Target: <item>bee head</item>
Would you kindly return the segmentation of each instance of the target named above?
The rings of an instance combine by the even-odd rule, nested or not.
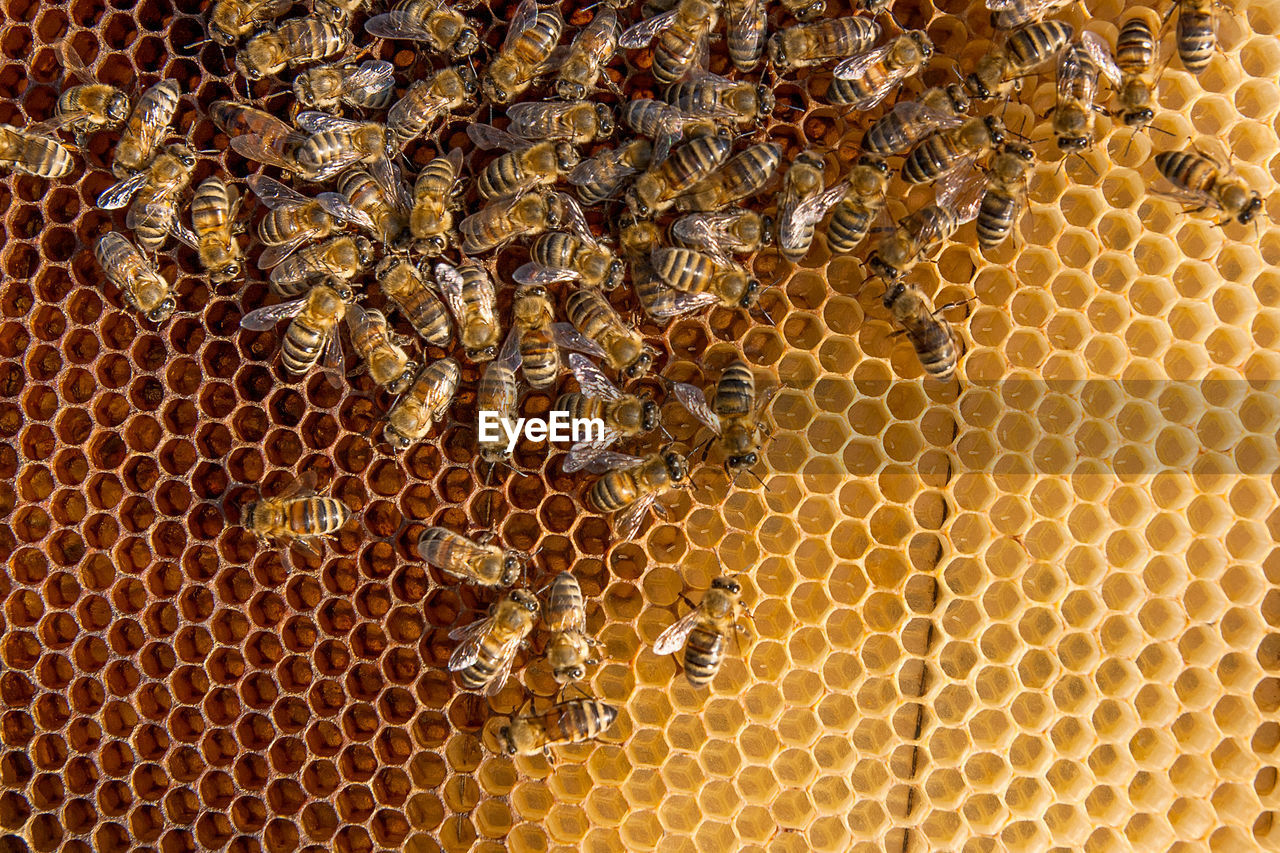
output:
[[[561,171],[571,171],[580,161],[580,156],[574,146],[567,142],[561,142],[556,144],[555,151],[557,166]]]
[[[167,296],[159,305],[147,313],[148,320],[155,323],[161,323],[168,319],[176,309],[176,300],[171,296]]]
[[[964,86],[958,83],[952,83],[945,86],[945,91],[951,103],[952,109],[957,113],[967,113],[969,108],[970,100],[968,95],[965,90]]]
[[[626,202],[633,215],[640,218],[648,218],[651,214],[651,209],[641,196],[634,189],[629,191],[626,196]]]
[[[895,282],[887,288],[882,301],[884,305],[887,309],[891,309],[893,305],[906,291],[906,285],[902,282]]]
[[[556,89],[558,96],[563,99],[569,101],[575,101],[584,100],[586,93],[586,88],[580,83],[567,80],[562,80],[557,82]]]
[[[478,50],[480,43],[480,39],[476,30],[469,26],[461,28],[452,49],[453,54],[458,57],[463,57],[468,56],[474,53]]]
[[[130,111],[130,105],[128,96],[121,92],[118,92],[109,99],[106,109],[106,114],[112,121],[119,122],[123,122],[128,118]]]
[[[511,596],[512,601],[522,607],[527,611],[533,613],[538,613],[540,605],[537,598],[531,593],[526,590],[521,589],[512,591]]]
[[[580,665],[573,665],[573,666],[555,669],[553,673],[555,679],[557,683],[564,684],[583,679],[585,675],[585,669]]]
[[[826,0],[815,0],[817,1],[801,9],[795,11],[794,15],[798,21],[807,22],[815,20],[825,13],[826,5]]]
[[[502,564],[502,585],[509,586],[515,583],[519,576],[523,568],[523,561],[518,553],[509,551],[504,554]]]
[[[418,242],[418,248],[426,254],[431,255],[438,255],[442,254],[446,251],[448,244],[446,237],[443,235],[433,235]]]
[[[767,45],[767,50],[771,64],[785,66],[787,63],[787,53],[785,45],[783,41],[780,37],[781,33],[775,33],[770,39]]]
[[[1143,108],[1139,109],[1126,111],[1123,116],[1123,120],[1126,126],[1144,126],[1152,121],[1154,117],[1154,111],[1150,108]]]
[[[688,476],[688,468],[685,458],[673,450],[669,450],[662,453],[662,457],[667,470],[668,475],[673,483],[682,483]]]
[[[625,273],[625,266],[621,260],[616,259],[611,262],[606,280],[606,286],[610,288],[616,288],[622,284]]]
[[[660,410],[656,402],[652,400],[647,400],[643,403],[642,410],[642,426],[644,431],[648,432],[657,428],[660,422]]]
[[[240,522],[241,526],[248,527],[253,516],[257,506],[257,502],[250,502],[242,507]]]
[[[874,274],[886,279],[892,279],[898,277],[898,270],[882,259],[877,252],[873,251],[867,260],[867,266]],[[885,293],[886,306],[889,302],[889,292]],[[902,288],[901,284],[896,287]],[[892,292],[893,288],[889,290]]]
[[[408,437],[402,434],[390,424],[386,424],[383,434],[385,439],[391,446],[394,450],[402,451],[406,450],[411,446],[412,442]]]
[[[726,460],[726,469],[731,472],[739,471],[754,466],[758,461],[758,455],[755,451],[746,454],[731,456]]]
[[[922,31],[914,30],[907,34],[920,53],[923,61],[928,61],[932,57],[934,50],[934,46],[930,38]]]
[[[211,273],[210,277],[217,283],[224,283],[233,279],[239,276],[241,268],[239,261],[231,261],[219,269],[216,273]]]
[[[878,158],[867,155],[861,155],[857,161],[857,165],[871,168],[883,174],[888,174],[888,166],[886,162]]]
[[[1027,146],[1009,146],[1004,150],[1008,153],[1028,163],[1034,162],[1034,152]]]
[[[636,359],[623,370],[624,375],[629,379],[636,379],[645,375],[650,369],[652,365],[652,355],[646,350],[642,351]]]
[[[761,215],[761,229],[762,227],[761,244],[764,246],[770,246],[774,244],[775,221],[774,217],[766,215]]]
[[[478,363],[492,361],[495,357],[497,353],[497,345],[491,345],[489,346],[467,350],[467,356],[473,362]]]
[[[408,388],[416,374],[419,367],[418,363],[414,361],[409,361],[405,363],[405,368],[399,376],[387,385],[387,391],[394,395],[398,395]]]
[[[964,85],[968,95],[977,100],[988,100],[993,96],[985,83],[975,74],[971,73],[964,78]]]
[[[1000,145],[1004,140],[1004,128],[1002,123],[998,117],[994,115],[989,115],[983,118],[983,123],[987,130],[993,145]]]
[[[739,302],[739,308],[748,309],[757,301],[761,288],[761,284],[757,279],[751,278],[747,283],[742,296]]]
[[[174,144],[167,147],[167,152],[177,160],[184,167],[190,169],[196,165],[196,156],[193,150],[189,147],[183,144]]]
[[[1252,195],[1248,203],[1237,216],[1237,221],[1241,224],[1247,224],[1252,221],[1256,214],[1261,210],[1262,202],[1260,195],[1255,190]]]
[[[737,581],[730,577],[718,577],[712,581],[711,585],[712,589],[719,589],[730,593],[736,595],[741,592],[741,586]]]
[[[511,726],[503,726],[498,730],[497,739],[500,747],[506,754],[514,756],[517,752],[517,748],[511,733]]]
[[[371,241],[362,235],[357,235],[353,240],[361,264],[366,265],[370,263],[373,257],[374,250]]]
[[[328,286],[333,290],[344,303],[351,303],[354,298],[353,292],[347,283],[338,279],[330,279]]]
[[[616,123],[613,110],[606,104],[597,103],[595,106],[595,113],[598,124],[598,132],[599,136],[608,136],[613,134],[616,128]]]
[[[1059,136],[1057,139],[1057,145],[1060,150],[1065,151],[1082,151],[1089,146],[1089,137],[1083,136]]]

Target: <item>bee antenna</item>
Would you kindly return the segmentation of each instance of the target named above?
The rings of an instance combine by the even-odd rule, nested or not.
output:
[[[192,49],[201,47],[212,42],[212,38],[207,38],[190,44],[187,46]]]
[[[768,484],[752,469],[746,469],[749,474],[755,478],[766,492],[770,491]]]

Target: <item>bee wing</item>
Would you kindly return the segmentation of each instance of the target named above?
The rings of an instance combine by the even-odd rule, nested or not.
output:
[[[599,248],[600,244],[591,230],[580,206],[572,197],[564,193],[554,193],[555,197],[562,207],[566,225],[573,234],[592,246]]]
[[[1074,89],[1078,85],[1082,85],[1083,96],[1081,99],[1090,104],[1094,101],[1087,81],[1092,78],[1096,89],[1096,75],[1090,74],[1081,61],[1078,45],[1072,44],[1062,50],[1059,56],[1056,75],[1056,90],[1059,103],[1076,100]]]
[[[940,111],[914,101],[903,101],[896,104],[880,121],[886,121],[892,116],[897,119],[901,127],[910,131],[905,134],[908,140],[902,150],[915,144],[934,131],[953,128],[963,123],[964,117],[957,114]]]
[[[434,273],[442,298],[459,324],[463,323],[466,315],[466,306],[462,296],[462,291],[464,283],[461,274],[456,268],[444,263],[437,263],[434,268]]]
[[[766,13],[765,3],[761,0],[748,0],[739,4],[728,4],[726,19],[728,31],[749,33],[762,30],[762,23]]]
[[[388,157],[379,157],[374,160],[369,169],[371,175],[395,208],[402,212],[407,213],[413,206],[411,193],[403,179],[403,175],[398,164]]]
[[[517,151],[529,148],[533,143],[491,125],[482,123],[474,123],[467,126],[467,135],[477,147],[483,150],[492,150],[500,148],[509,151]]]
[[[697,625],[700,617],[700,609],[693,609],[662,632],[655,641],[653,647],[654,654],[665,655],[673,653],[683,648],[689,636]]]
[[[244,316],[241,321],[241,328],[253,331],[266,331],[274,328],[279,321],[297,316],[303,309],[306,303],[306,296],[289,302],[257,308]]]
[[[429,42],[436,43],[438,36],[425,25],[424,21],[414,14],[401,10],[392,11],[371,17],[365,24],[365,29],[368,34],[379,38]]]
[[[190,229],[185,226],[175,217],[170,226],[170,233],[183,244],[190,248],[198,251],[199,247],[199,243],[197,235]]]
[[[93,84],[97,82],[75,49],[64,43],[55,43],[54,48],[55,55],[64,69],[72,74],[83,84]]]
[[[506,111],[511,123],[511,132],[518,136],[531,139],[544,138],[533,129],[543,124],[553,124],[559,116],[576,105],[571,102],[523,102],[509,106]]]
[[[634,537],[649,510],[654,504],[657,498],[657,492],[650,492],[639,499],[619,513],[615,514],[612,524],[616,538],[621,541],[628,541]]]
[[[603,158],[608,155],[606,155],[581,162],[567,176],[568,183],[575,186],[581,186],[588,185],[594,182],[596,176],[592,171],[598,167],[606,168],[612,180],[618,181],[636,173],[638,170],[631,166],[620,163],[612,158],[606,163]]]
[[[154,226],[162,226],[167,230],[171,230],[171,223],[176,219],[176,207],[160,202],[152,202],[140,206],[136,204],[130,208],[126,217],[126,226],[132,229],[147,225]]]
[[[725,227],[736,214],[725,212],[702,214],[688,214],[675,221],[671,227],[672,235],[677,241],[692,246],[710,248],[718,244],[725,235]]]
[[[316,494],[317,477],[314,470],[308,469],[288,483],[274,499],[279,500],[286,500],[298,497],[308,497]]]
[[[513,372],[519,364],[521,355],[520,350],[521,334],[518,326],[513,326],[503,343],[496,358],[487,366],[486,371],[497,368],[504,368]]]
[[[553,323],[552,327],[553,337],[558,346],[567,350],[574,350],[600,358],[606,357],[607,353],[599,344],[583,335],[569,323]]]
[[[640,22],[630,27],[621,34],[618,40],[619,47],[631,49],[643,48],[649,44],[658,33],[672,25],[678,10],[677,8]]]
[[[134,194],[146,184],[149,179],[149,172],[143,170],[121,181],[104,191],[97,199],[97,207],[101,209],[118,209],[127,204]]]
[[[711,408],[702,389],[687,383],[673,383],[671,387],[672,392],[679,402],[691,414],[714,432],[719,435],[722,428],[719,418]]]
[[[336,220],[353,224],[364,228],[372,232],[376,232],[376,225],[368,214],[352,205],[344,196],[336,192],[326,192],[317,195],[316,200],[324,211]]]
[[[594,474],[602,474],[615,470],[622,470],[635,467],[644,461],[640,458],[616,452],[604,450],[603,447],[599,447],[590,453],[588,458],[583,459],[580,466],[572,469],[577,471],[580,467]],[[571,470],[566,464],[565,471],[567,472]]]
[[[248,159],[286,170],[295,168],[290,162],[264,138],[254,133],[241,134],[230,138],[230,146],[235,152]]]
[[[449,669],[454,672],[472,665],[478,660],[481,641],[493,624],[493,617],[487,617],[453,630],[449,634],[449,639],[460,640],[461,644],[452,654],[449,661]]]
[[[789,220],[781,225],[782,233],[792,240],[796,238],[795,229],[814,225],[821,221],[828,211],[843,199],[849,188],[847,182],[834,186],[817,195],[802,202],[793,209]]]
[[[966,223],[976,217],[985,188],[986,181],[984,173],[977,166],[977,154],[970,154],[958,161],[955,167],[939,177],[936,184],[936,198],[938,206],[950,209],[956,213],[960,224]]]
[[[618,20],[617,13],[612,7],[605,5],[598,11],[593,19],[578,35],[573,42],[573,48],[582,50],[596,62],[602,64],[609,61],[617,47]]]
[[[537,0],[524,0],[515,12],[509,25],[501,50],[508,51],[524,32],[536,25],[539,9]]]
[[[572,584],[552,582],[544,607],[544,614],[558,613],[567,614],[562,620],[558,620],[557,630],[564,632],[576,631],[584,634],[586,630],[586,618],[585,607],[575,606],[574,599],[581,596],[581,589],[575,579]],[[544,621],[549,621],[544,615]]]
[[[894,68],[884,75],[882,80],[864,97],[851,104],[850,108],[856,110],[870,110],[883,101],[885,97],[897,88],[914,70],[910,65],[903,65]],[[890,50],[891,46],[887,46],[845,61],[835,67],[835,76],[844,79],[855,79],[862,75],[870,65],[875,64]]]
[[[247,134],[254,134],[274,144],[291,139],[298,139],[302,136],[292,127],[273,114],[231,101],[221,100],[213,103],[209,109],[209,116],[216,126],[232,137]]]
[[[340,336],[335,329],[330,333],[321,357],[321,363],[330,372],[326,372],[326,382],[335,388],[342,389],[343,385],[341,377],[345,376],[343,350],[341,345]]]
[[[141,130],[138,134],[138,140],[143,150],[150,150],[154,148],[160,136],[168,126],[173,117],[172,105],[180,97],[180,89],[176,80],[165,80],[155,84],[143,93],[134,107],[134,112],[139,114]],[[150,93],[164,89],[170,93],[169,97],[154,96]],[[130,125],[134,124],[131,117]]]
[[[509,678],[513,667],[515,656],[524,637],[514,638],[514,639],[503,645],[499,657],[499,663],[493,674],[486,685],[485,694],[492,697],[499,693]]]
[[[314,236],[309,230],[297,235],[286,243],[266,247],[261,254],[258,265],[260,269],[265,270],[272,269],[277,266]]]
[[[61,129],[89,115],[87,110],[80,109],[64,112],[59,112],[48,119],[39,123],[25,126],[24,130],[27,134],[48,136]]]
[[[315,134],[329,131],[341,133],[351,132],[361,126],[361,122],[335,116],[327,113],[316,111],[305,111],[298,114],[295,119],[298,126],[310,134]]]
[[[773,386],[760,393],[757,400],[754,412],[754,417],[758,423],[762,418],[768,406],[772,399],[780,390],[780,386]]]
[[[583,355],[575,352],[570,354],[568,359],[571,370],[578,382],[582,393],[589,396],[610,401],[619,399],[623,396],[619,389],[615,386],[595,364]]]
[[[394,67],[392,63],[382,60],[366,60],[353,72],[347,75],[344,81],[346,97],[359,101],[367,100],[394,86]]]
[[[672,288],[663,288],[670,294],[666,303],[644,308],[652,317],[659,320],[667,320],[693,313],[718,302],[720,298],[711,292],[689,293],[676,291]]]
[[[1081,36],[1081,42],[1085,50],[1094,61],[1102,72],[1113,85],[1118,85],[1122,77],[1122,73],[1115,61],[1110,47],[1101,35],[1092,31],[1085,31]]]
[[[520,266],[513,274],[513,280],[520,284],[550,284],[581,279],[581,274],[576,270],[558,267],[548,267],[531,262]]]
[[[250,188],[264,205],[272,210],[297,207],[307,204],[309,199],[291,188],[270,177],[259,174],[247,176],[246,181]]]

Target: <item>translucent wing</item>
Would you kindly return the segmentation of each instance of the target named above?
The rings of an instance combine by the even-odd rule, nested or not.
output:
[[[342,133],[349,133],[361,127],[364,123],[317,111],[305,111],[298,114],[295,120],[299,127],[312,134],[322,133],[328,131]]]
[[[365,101],[394,86],[394,67],[392,63],[382,60],[367,60],[345,78],[346,96],[357,101]]]
[[[675,290],[671,288],[664,288],[668,294],[667,300],[645,307],[646,312],[656,319],[661,320],[672,319],[692,313],[715,304],[719,301],[719,297],[710,292],[688,293]]]
[[[258,267],[263,270],[273,269],[313,237],[313,233],[305,230],[285,243],[266,247],[260,255]]]
[[[518,327],[513,326],[506,338],[497,356],[486,368],[486,374],[490,369],[503,368],[513,372],[519,364],[521,355],[520,350],[521,335]],[[513,409],[515,401],[511,400]]]
[[[563,631],[576,631],[582,633],[586,631],[586,619],[585,608],[575,603],[574,599],[581,596],[581,590],[575,579],[572,584],[554,582],[550,585],[550,589],[545,604],[544,613],[563,613],[567,615],[558,621],[557,629]]]
[[[264,205],[273,210],[285,208],[293,208],[305,205],[310,201],[307,197],[274,179],[264,175],[256,174],[246,178],[246,183]]]
[[[444,263],[437,263],[434,268],[435,278],[440,290],[442,298],[460,325],[464,323],[467,309],[463,297],[464,280],[461,274],[456,268]]]
[[[956,166],[939,177],[936,184],[936,198],[938,206],[949,209],[956,213],[961,224],[970,221],[976,216],[986,184],[985,174],[977,167],[977,154],[969,154],[957,162]]]
[[[76,51],[67,44],[59,42],[54,45],[55,55],[63,68],[72,74],[83,84],[93,84],[97,82]]]
[[[452,654],[449,661],[449,670],[458,671],[474,664],[478,660],[481,642],[488,631],[492,626],[494,621],[492,617],[487,617],[470,624],[453,630],[449,635],[450,639],[460,640],[461,644]]]
[[[757,422],[761,421],[766,410],[773,397],[779,392],[781,386],[773,386],[760,393],[757,400],[754,412],[754,416]]]
[[[521,284],[550,284],[581,279],[581,274],[576,270],[558,267],[546,267],[539,264],[530,262],[519,267],[513,274],[513,280]]]
[[[663,631],[654,642],[653,649],[654,653],[660,655],[671,654],[683,648],[688,637],[699,623],[700,613],[699,609],[694,609]]]
[[[279,321],[297,316],[302,310],[306,303],[306,297],[292,301],[270,306],[266,306],[255,309],[244,316],[241,321],[241,327],[253,331],[263,331],[273,329]]]
[[[895,119],[904,130],[904,145],[892,153],[901,153],[934,131],[953,128],[963,123],[964,117],[958,114],[939,111],[914,101],[902,101],[895,105],[877,124]]]
[[[317,194],[316,200],[324,211],[335,219],[360,226],[372,232],[376,232],[376,226],[371,217],[361,209],[354,207],[341,193],[331,192]]]
[[[121,181],[104,191],[97,199],[97,206],[101,209],[117,209],[122,207],[148,182],[150,174],[147,170],[135,174]]]
[[[580,162],[567,176],[568,183],[575,186],[584,186],[595,182],[597,170],[607,172],[611,180],[618,181],[639,171],[633,167],[619,162],[619,151],[609,151],[591,159]]]
[[[234,136],[230,139],[230,146],[235,152],[248,159],[286,170],[290,170],[294,168],[293,164],[263,138],[256,134],[248,133]]]
[[[621,34],[618,41],[620,47],[631,49],[643,48],[649,44],[658,33],[667,28],[673,23],[678,10],[673,9],[667,12],[640,22],[630,27]]]
[[[735,220],[738,214],[731,212],[718,212],[716,213],[690,214],[682,217],[674,222],[671,229],[673,237],[681,243],[695,247],[710,248],[721,243],[726,234],[726,227]]]
[[[547,138],[536,130],[545,125],[553,125],[559,117],[575,106],[574,102],[523,102],[509,106],[506,111],[511,123],[511,132],[519,136],[529,138]]]
[[[372,17],[365,23],[365,29],[368,34],[380,38],[427,42],[435,45],[439,40],[438,35],[426,26],[425,22],[414,14],[399,10],[392,11]]]
[[[573,445],[570,449],[563,467],[563,471],[570,472],[587,468],[621,436],[614,430],[607,428],[598,441],[580,442]]]
[[[278,144],[290,141],[299,141],[304,137],[292,127],[274,115],[236,102],[221,100],[213,103],[209,109],[209,115],[214,124],[232,137],[248,134],[257,135],[270,144]]]
[[[915,69],[909,65],[900,65],[890,70],[867,95],[848,106],[855,110],[868,110],[878,105],[908,77]],[[862,76],[873,63],[869,55],[887,51],[892,47],[888,45],[882,48],[845,61],[836,66],[835,75],[842,79],[856,79]],[[882,57],[873,57],[877,61]]]
[[[326,374],[326,380],[331,386],[341,389],[343,384],[340,378],[345,375],[344,366],[344,357],[339,335],[335,329],[329,335],[324,351],[322,352],[321,363],[330,372]]]
[[[170,231],[178,210],[172,205],[161,202],[152,202],[140,205],[136,204],[131,207],[126,217],[126,226],[132,229],[136,229],[140,226],[162,227]]]
[[[27,125],[24,129],[28,135],[49,135],[89,115],[87,110],[80,109],[66,112],[59,112],[50,118],[36,124]]]
[[[673,383],[671,387],[672,393],[686,410],[718,435],[721,431],[721,425],[719,417],[715,414],[708,403],[702,390],[695,386],[685,383]]]
[[[564,220],[569,230],[581,239],[591,245],[596,247],[600,245],[591,231],[581,208],[573,198],[563,193],[557,193],[553,196],[562,206]]]
[[[276,497],[276,500],[286,500],[297,497],[308,497],[316,494],[317,477],[314,470],[308,469],[285,486]]]
[[[785,246],[794,246],[800,238],[802,231],[820,222],[829,210],[842,200],[848,189],[847,182],[832,187],[823,192],[796,205],[789,215],[780,225],[779,241]]]
[[[1103,75],[1114,85],[1118,85],[1121,81],[1123,75],[1116,62],[1109,46],[1101,35],[1092,31],[1085,31],[1080,38],[1085,50],[1097,65]]]
[[[570,367],[579,384],[581,392],[585,395],[608,401],[620,399],[623,395],[620,391],[593,362],[581,354],[576,352],[570,354],[568,358]]]
[[[167,128],[173,116],[172,106],[180,96],[180,88],[176,80],[163,80],[146,90],[135,105],[134,112],[140,114],[141,122],[138,137],[141,147],[145,150],[153,149],[162,132]],[[168,91],[167,97],[152,93]]]
[[[494,696],[499,693],[510,676],[516,653],[519,648],[522,638],[511,640],[503,645],[500,651],[499,664],[486,685],[485,692],[486,696]]]
[[[591,455],[590,459],[584,459],[580,467],[595,473],[603,474],[609,471],[630,468],[643,463],[642,459],[632,456],[601,449]],[[564,469],[568,473],[579,468],[569,469],[567,462]]]
[[[467,125],[467,135],[481,150],[493,150],[499,148],[510,151],[524,150],[530,147],[533,143],[505,131],[484,123],[475,123]]]
[[[185,245],[192,249],[199,250],[198,238],[196,234],[175,218],[170,227],[170,233],[177,239]]]
[[[1092,105],[1095,99],[1098,74],[1092,63],[1086,65],[1080,57],[1089,55],[1077,45],[1070,45],[1061,52],[1057,69],[1056,87],[1059,101],[1080,99],[1087,105]]]
[[[403,179],[403,175],[398,164],[390,158],[379,156],[369,165],[369,172],[382,190],[385,196],[397,210],[407,213],[413,205],[410,191]]]
[[[842,79],[856,79],[864,75],[868,69],[880,64],[888,56],[892,49],[892,43],[877,48],[859,53],[838,63],[833,70],[835,76]]]
[[[554,339],[561,348],[585,353],[600,358],[606,357],[607,353],[599,344],[581,334],[572,325],[565,323],[553,323],[552,330]]]
[[[615,515],[612,524],[615,535],[620,541],[628,541],[634,537],[649,510],[654,504],[657,498],[657,492],[650,492],[640,498],[631,505]]]
[[[536,0],[524,0],[514,13],[502,46],[503,51],[509,50],[515,42],[527,30],[536,25],[539,8]]]
[[[734,33],[741,32],[746,33],[762,31],[761,22],[766,13],[765,3],[761,0],[747,0],[739,4],[728,4],[726,19],[727,30]]]

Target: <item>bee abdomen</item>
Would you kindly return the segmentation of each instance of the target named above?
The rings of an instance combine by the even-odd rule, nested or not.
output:
[[[903,164],[902,175],[906,182],[916,184],[928,182],[944,172],[959,155],[959,151],[946,134],[935,134],[922,141],[911,150]]]
[[[1123,71],[1129,73],[1143,73],[1149,69],[1153,61],[1155,50],[1155,40],[1150,25],[1140,17],[1135,17],[1128,20],[1122,27],[1117,40],[1115,58],[1117,66]]]
[[[746,415],[751,413],[755,397],[754,375],[749,367],[741,361],[734,361],[725,368],[716,386],[713,402],[713,410],[719,415]]]
[[[1196,192],[1210,193],[1216,182],[1217,171],[1212,162],[1203,156],[1191,152],[1167,151],[1156,155],[1155,160],[1158,171],[1175,185]]]
[[[345,525],[351,516],[351,511],[341,500],[328,497],[309,497],[291,501],[286,508],[288,529],[292,535],[302,537],[325,535],[335,532]]]
[[[1024,26],[1014,31],[1010,34],[1007,50],[1014,63],[1015,70],[1024,70],[1045,60],[1062,49],[1074,34],[1074,29],[1071,25],[1055,20],[1051,20]]]
[[[935,379],[944,380],[949,379],[955,370],[957,359],[957,353],[954,339],[949,324],[930,317],[930,321],[917,328],[909,328],[908,336],[916,351],[922,366],[927,374]]]
[[[847,201],[842,201],[834,209],[826,230],[828,247],[832,252],[845,253],[853,251],[865,237],[869,230],[871,219],[867,212]]]
[[[625,471],[615,471],[606,474],[594,483],[588,494],[588,502],[594,510],[601,512],[613,512],[629,505],[636,500],[636,490],[632,473]]]
[[[724,636],[717,632],[698,627],[690,633],[685,645],[684,671],[689,682],[695,686],[702,686],[713,680],[719,669],[723,660],[726,642]]]
[[[226,184],[218,177],[210,177],[201,183],[194,193],[191,205],[191,215],[193,228],[198,233],[204,233],[221,227],[226,224],[230,205]]]
[[[596,738],[610,727],[617,716],[617,709],[599,700],[577,699],[558,705],[559,710],[553,731],[558,735],[554,740],[569,743],[575,743]]]
[[[1213,13],[1193,12],[1181,11],[1178,16],[1176,44],[1179,56],[1184,68],[1193,73],[1199,73],[1205,69],[1211,60],[1216,43]]]
[[[687,292],[695,292],[705,289],[707,283],[715,272],[715,264],[709,257],[692,250],[681,248],[662,248],[654,253],[653,262],[657,273],[668,286]]]
[[[295,319],[288,327],[282,346],[282,362],[287,372],[296,375],[302,375],[308,372],[318,361],[329,333],[299,324]]]
[[[995,248],[1008,237],[1012,229],[1018,208],[1017,199],[1006,193],[997,193],[989,191],[983,195],[977,218],[976,226],[979,245],[984,248]]]
[[[554,409],[567,412],[571,418],[595,418],[602,417],[600,412],[601,406],[597,399],[584,394],[571,392],[562,395],[557,399]]]
[[[522,372],[530,386],[537,389],[547,388],[554,383],[559,373],[560,363],[555,342],[548,330],[541,328],[524,330],[519,348],[522,356]]]

